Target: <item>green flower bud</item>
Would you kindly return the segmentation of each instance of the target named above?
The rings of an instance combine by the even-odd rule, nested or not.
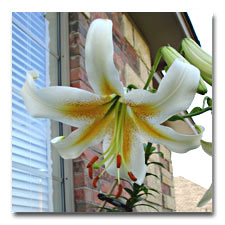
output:
[[[188,63],[189,63],[184,57],[173,48],[169,46],[165,46],[161,48],[161,53],[163,58],[168,66],[168,67],[172,65],[172,64],[176,58],[180,58],[183,62]],[[203,95],[207,93],[207,88],[203,80],[200,78],[199,84],[197,89],[197,93],[201,94]]]
[[[198,45],[190,38],[185,38],[181,43],[182,51],[184,52],[184,56],[188,61],[199,69],[201,73],[201,77],[210,85],[212,85],[212,56],[211,56],[208,54]]]

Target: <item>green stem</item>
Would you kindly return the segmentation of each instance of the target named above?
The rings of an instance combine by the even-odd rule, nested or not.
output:
[[[208,106],[210,107],[207,107],[203,109],[200,111],[193,113],[187,114],[180,117],[184,118],[187,118],[199,115],[206,112],[210,110],[212,110],[212,106]]]
[[[155,60],[150,72],[150,74],[146,83],[143,89],[146,90],[148,88],[151,81],[157,68],[161,58],[162,57],[161,48],[159,48],[157,52]]]

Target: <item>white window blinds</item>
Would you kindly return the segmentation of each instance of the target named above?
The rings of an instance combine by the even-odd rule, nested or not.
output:
[[[35,81],[38,88],[44,87],[49,84],[48,69],[49,71],[48,28],[48,23],[44,16],[44,13],[12,13],[12,212],[47,212],[52,211],[52,179],[50,153],[50,122],[46,119],[39,119],[33,118],[28,114],[20,95],[20,91],[26,79],[26,71],[34,69],[39,72],[39,78]]]

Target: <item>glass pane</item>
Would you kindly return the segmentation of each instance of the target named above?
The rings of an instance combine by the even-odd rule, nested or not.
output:
[[[47,13],[50,20],[46,19],[46,13],[26,13],[21,12],[12,14],[12,98],[12,163],[13,167],[12,172],[12,208],[13,212],[50,212],[57,208],[58,212],[62,210],[61,197],[61,182],[57,182],[52,180],[53,174],[60,181],[60,169],[59,158],[55,152],[53,158],[50,147],[51,133],[50,121],[47,119],[32,118],[27,111],[20,93],[20,91],[26,79],[26,72],[29,70],[35,70],[39,73],[39,77],[35,82],[38,88],[45,87],[53,83],[57,80],[58,69],[57,44],[57,21],[56,13]],[[57,199],[52,197],[54,192],[57,193]],[[52,171],[57,167],[57,172]]]

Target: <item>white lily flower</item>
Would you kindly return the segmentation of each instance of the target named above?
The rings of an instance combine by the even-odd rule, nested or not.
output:
[[[96,187],[96,183],[106,170],[107,171],[118,178],[119,189],[118,193],[121,193],[122,187],[120,183],[120,177],[126,178],[141,184],[145,177],[146,169],[143,144],[140,139],[142,134],[147,141],[155,143],[162,144],[172,151],[180,153],[184,153],[199,146],[202,134],[194,135],[184,135],[176,132],[170,128],[160,125],[170,117],[175,114],[188,108],[194,98],[200,77],[199,70],[193,66],[177,60],[170,67],[165,77],[161,82],[157,93],[153,94],[145,90],[135,90],[128,93],[124,93],[124,89],[113,61],[112,21],[103,19],[98,19],[91,23],[87,36],[85,52],[86,68],[88,79],[94,90],[95,94],[76,88],[53,86],[40,89],[36,88],[31,74],[27,72],[27,79],[21,92],[26,106],[30,114],[35,117],[44,117],[59,121],[79,128],[71,133],[68,137],[58,137],[52,140],[52,144],[58,151],[61,156],[66,159],[79,157],[86,148],[98,144],[103,139],[103,154],[95,157],[88,163],[89,175],[92,179],[92,170],[97,169],[104,164],[106,168],[93,180],[93,186]]]

